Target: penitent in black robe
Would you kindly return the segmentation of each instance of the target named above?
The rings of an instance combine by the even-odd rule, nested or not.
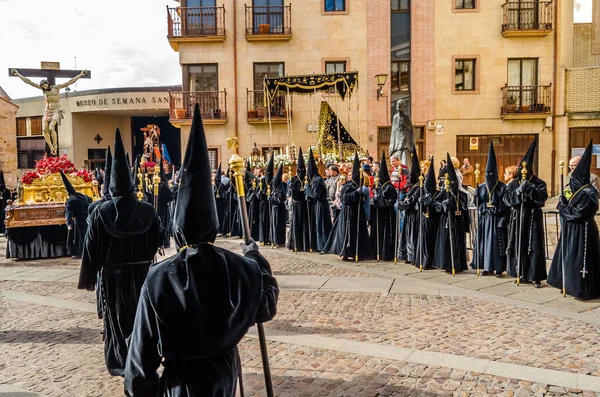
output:
[[[290,250],[304,252],[317,249],[315,227],[311,221],[314,219],[314,215],[313,210],[306,198],[303,187],[303,182],[299,180],[298,176],[293,176],[290,185],[292,201],[292,214],[290,224],[289,237],[287,246]]]
[[[286,239],[286,227],[287,217],[286,198],[285,187],[282,185],[271,190],[270,202],[271,212],[271,230],[272,244],[277,245],[285,245]]]
[[[394,259],[394,250],[395,244],[394,240],[396,236],[394,230],[396,226],[396,215],[394,205],[397,199],[397,190],[392,184],[388,182],[378,189],[378,191],[374,196],[374,205],[371,211],[371,234],[372,258],[385,261],[390,261]]]
[[[248,206],[248,211],[249,223],[251,236],[257,243],[260,239],[260,201],[258,187],[258,181],[257,179],[254,186],[251,185],[246,194],[246,199]]]
[[[127,351],[127,341],[131,334],[140,292],[150,265],[157,251],[160,241],[160,221],[154,209],[147,203],[138,202],[132,194],[115,198],[100,205],[90,216],[90,222],[86,235],[78,288],[91,290],[95,288],[98,275],[100,279],[104,325],[105,361],[109,373],[114,376],[120,376],[124,374]]]
[[[135,321],[135,327],[131,340],[125,376],[126,396],[145,397],[165,396],[176,397],[208,396],[221,397],[234,397],[241,368],[237,345],[255,322],[267,322],[275,316],[279,289],[268,263],[257,250],[249,252],[243,257],[208,243],[203,243],[194,248],[189,248],[151,267],[147,280],[143,287]],[[165,367],[160,378],[157,370],[161,364]]]
[[[547,284],[562,290],[562,264],[565,263],[565,281],[566,293],[576,298],[583,299],[594,299],[600,297],[600,240],[597,225],[594,218],[598,208],[598,194],[593,186],[587,185],[571,198],[568,203],[561,203],[558,208],[561,216],[561,235],[556,248],[548,276]],[[585,279],[583,276],[585,264]]]
[[[405,243],[403,248],[403,252],[406,252],[406,261],[413,264],[416,260],[420,225],[420,221],[418,201],[420,197],[420,185],[413,185],[409,190],[403,200],[398,202],[398,210],[404,211],[404,218],[402,231]],[[404,257],[404,253],[399,253],[398,258]]]
[[[11,197],[11,193],[9,189],[3,188],[0,192],[0,234],[4,234],[5,232],[5,226],[4,222],[5,218],[5,209],[7,205],[7,199],[8,201]]]
[[[466,255],[466,233],[469,224],[468,201],[467,195],[463,192],[459,192],[459,199],[457,204],[455,196],[450,192],[441,191],[436,197],[435,202],[435,211],[441,214],[436,239],[434,259],[434,267],[448,272],[452,271],[451,251],[454,257],[454,268],[456,272],[461,272],[468,269]],[[448,216],[451,220],[452,229],[448,229]],[[452,252],[451,249],[450,239],[452,239]],[[460,214],[455,213],[459,210]],[[451,238],[449,232],[452,234]]]
[[[341,251],[339,254],[342,258],[355,260],[358,253],[358,260],[366,260],[370,259],[372,250],[371,249],[370,240],[368,231],[366,214],[364,205],[364,194],[361,188],[357,186],[354,182],[350,181],[343,186],[340,193],[340,198],[344,205],[343,210],[345,213],[343,216],[345,223],[344,243]],[[357,232],[358,234],[358,242],[357,239]]]
[[[503,197],[507,187],[503,182],[498,181],[495,187],[492,187],[491,201],[486,182],[480,185],[476,193],[476,201],[478,209],[478,218],[477,241],[474,254],[479,262],[473,261],[470,267],[486,272],[500,274],[505,271],[506,259],[507,233],[507,228],[509,221],[510,208],[503,202]]]
[[[260,179],[259,186],[259,192],[258,194],[260,202],[259,211],[259,216],[260,220],[259,227],[259,236],[260,242],[264,245],[271,244],[271,213],[269,201],[270,187],[267,191],[267,185],[264,177]]]
[[[161,223],[161,236],[160,247],[169,248],[170,244],[172,225],[172,220],[169,205],[173,200],[173,195],[166,183],[160,182],[158,196],[158,205],[156,211]]]
[[[77,194],[70,195],[65,204],[65,215],[67,227],[69,228],[69,237],[67,243],[70,249],[71,256],[80,258],[82,256],[84,240],[87,228],[88,208],[92,202],[91,198],[81,193],[75,193]]]
[[[304,192],[309,201],[310,207],[312,207],[314,219],[312,219],[311,228],[314,228],[316,237],[316,249],[322,252],[326,250],[326,246],[332,229],[332,225],[329,205],[326,185],[323,179],[320,175],[315,175],[312,179],[309,188]]]
[[[517,262],[519,233],[521,230],[521,243],[520,248],[521,268],[518,273],[524,282],[532,282],[545,280],[547,276],[546,266],[543,215],[542,209],[548,196],[545,182],[533,175],[528,182],[528,186],[524,191],[525,198],[524,206],[523,222],[520,226],[520,218],[521,196],[517,191],[520,181],[515,179],[509,183],[504,195],[505,204],[512,207],[510,215],[510,221],[508,233],[507,262],[506,273],[512,277],[517,277]]]
[[[422,249],[423,261],[423,269],[428,270],[434,268],[436,241],[441,214],[435,210],[436,204],[435,199],[440,192],[435,191],[432,198],[427,191],[423,191],[422,204],[423,215],[421,225],[421,237],[423,241]],[[417,259],[415,262],[415,266],[420,268],[421,264],[417,255]]]

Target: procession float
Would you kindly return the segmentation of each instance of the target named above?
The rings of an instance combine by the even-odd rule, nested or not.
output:
[[[19,182],[17,192],[17,199],[7,207],[5,222],[8,242],[6,258],[34,259],[66,256],[71,255],[68,251],[67,242],[69,235],[65,218],[65,203],[68,197],[59,172],[63,171],[76,190],[94,199],[98,198],[98,184],[89,171],[85,170],[77,170],[67,156],[57,157],[44,157],[36,163],[35,169],[24,174]]]

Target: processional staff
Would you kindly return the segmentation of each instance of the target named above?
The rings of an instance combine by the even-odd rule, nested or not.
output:
[[[424,179],[422,171],[419,177],[419,230],[418,241],[419,263],[419,268],[421,273],[423,270],[423,206],[422,202],[423,192],[423,185]]]
[[[475,197],[475,204],[477,217],[477,221],[475,227],[475,236],[473,248],[473,253],[476,265],[477,272],[477,276],[481,276],[480,265],[478,248],[479,222],[479,190],[478,192],[479,186],[479,180],[480,172],[479,167],[480,167],[479,163],[476,163],[476,170],[474,171],[476,184]],[[491,202],[492,198],[491,193],[488,186],[488,195],[489,193],[488,201]]]
[[[229,161],[231,172],[235,179],[235,183],[237,187],[238,203],[245,203],[245,193],[242,169],[245,169],[242,158],[237,155],[237,138],[228,138],[228,147],[234,149],[234,153]],[[272,383],[264,328],[262,323],[256,323],[258,334],[264,373],[267,396],[274,397]],[[251,241],[250,227],[246,205],[238,205],[241,217],[243,234],[245,244],[249,245]]]
[[[455,270],[454,255],[454,251],[452,233],[452,223],[451,219],[452,215],[452,211],[448,210],[447,219],[447,224],[450,243],[451,262],[452,272],[453,278],[456,274]],[[450,185],[449,176],[446,172],[444,181],[445,189],[446,193],[450,193],[452,196],[452,192],[450,192]]]
[[[566,297],[566,279],[565,256],[565,246],[564,242],[565,240],[563,224],[563,220],[561,218],[561,233],[560,237],[561,243],[561,260],[562,282],[562,289],[563,297]],[[559,165],[561,169],[561,176],[560,180],[561,188],[561,197],[565,197],[564,194],[565,190],[564,183],[564,173],[565,161],[561,158]],[[585,269],[585,262],[584,264],[584,271]],[[585,272],[583,275],[585,279]]]
[[[517,277],[516,282],[518,286],[520,285],[522,258],[522,239],[523,235],[522,233],[524,217],[524,207],[525,193],[521,189],[521,199],[519,219],[519,223],[518,227],[519,233],[517,255]],[[527,176],[527,164],[524,160],[522,163],[522,172],[521,170],[522,178],[520,184],[523,185],[526,180]]]

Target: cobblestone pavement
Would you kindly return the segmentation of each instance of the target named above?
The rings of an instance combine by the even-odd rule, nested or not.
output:
[[[390,293],[366,293],[340,291],[285,290],[281,292],[277,318],[266,325],[274,387],[276,396],[465,396],[596,396],[600,388],[600,325],[567,317],[566,307],[548,314],[546,306],[532,302],[528,308],[506,303],[504,297],[481,293],[466,286],[456,290],[469,292],[469,296],[428,293],[408,293],[392,288]],[[75,303],[95,305],[95,293],[77,290],[75,282],[21,281],[0,281],[0,397],[3,383],[44,396],[122,396],[122,380],[108,375],[104,366],[101,322],[93,312],[79,310]],[[409,266],[371,263],[350,264],[338,262],[334,256],[295,255],[287,250],[262,248],[277,275],[336,276],[362,278],[396,277],[396,285],[426,283],[443,287],[450,281],[460,284],[468,281],[435,272],[427,281],[417,280],[424,273],[410,272]],[[247,396],[265,396],[258,340],[251,334],[240,343]],[[474,367],[458,369],[460,357],[526,366],[506,377]],[[445,357],[446,361],[415,362],[409,358],[392,357],[395,349],[405,348]],[[58,308],[39,300],[34,303],[14,300],[10,293],[55,298],[74,303],[73,308]],[[48,268],[60,269],[77,264],[69,258],[38,261]],[[556,370],[556,378],[546,377],[547,381],[526,381],[542,370]],[[280,342],[269,335],[285,331],[297,336],[294,342]],[[359,352],[341,349],[335,341],[361,347]],[[239,241],[219,241],[219,245],[233,248],[239,246]],[[378,356],[372,346],[380,346],[391,353]],[[16,265],[0,261],[0,268]],[[26,266],[27,261],[17,261],[18,266]],[[558,292],[544,287],[543,293]],[[587,381],[572,383],[573,377]],[[479,289],[514,286],[489,286]]]

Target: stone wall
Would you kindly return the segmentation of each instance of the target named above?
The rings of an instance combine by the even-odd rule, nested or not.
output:
[[[578,23],[574,25],[573,55],[574,59],[574,67],[579,68],[583,67],[600,66],[600,53],[594,53],[592,46],[592,35],[594,24],[590,23]]]
[[[7,187],[11,189],[16,186],[17,178],[17,158],[16,135],[16,114],[19,107],[7,99],[0,97],[0,167],[3,171]]]
[[[572,69],[568,70],[566,76],[566,111],[569,113],[584,112],[600,112],[600,97],[597,95],[600,90],[600,65],[599,67]]]

